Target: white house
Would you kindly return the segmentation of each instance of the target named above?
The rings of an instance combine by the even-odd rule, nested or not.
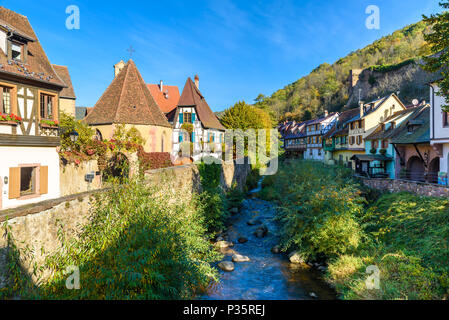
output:
[[[176,111],[172,113],[172,117],[168,120],[173,123],[173,149],[172,154],[175,158],[180,155],[180,151],[184,151],[184,155],[188,151],[189,141],[193,146],[193,154],[191,157],[195,162],[206,155],[210,155],[219,158],[221,157],[222,143],[224,143],[224,137],[225,129],[208,105],[204,97],[199,90],[199,79],[197,75],[194,83],[189,76],[182,93]],[[191,124],[193,127],[193,131],[190,137],[183,127],[184,124]]]
[[[60,92],[68,86],[59,77],[50,63],[35,34],[27,18],[0,6],[0,210],[19,206],[53,198],[60,197],[59,158],[56,148],[60,145],[58,121]]]
[[[447,185],[448,184],[449,162],[449,113],[443,110],[442,106],[448,104],[443,96],[439,96],[438,93],[440,89],[437,83],[432,83],[430,86],[430,99],[431,103],[430,116],[430,134],[431,144],[440,158],[440,174],[439,183]]]
[[[323,137],[336,123],[338,119],[339,113],[333,113],[329,115],[327,111],[326,111],[325,115],[313,121],[307,123],[306,130],[306,135],[307,149],[304,155],[304,159],[309,160],[324,161],[325,157],[325,153],[323,147]]]

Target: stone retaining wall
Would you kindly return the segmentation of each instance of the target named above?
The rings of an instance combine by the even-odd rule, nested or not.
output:
[[[400,192],[404,191],[414,193],[418,195],[424,196],[441,197],[449,197],[449,189],[448,187],[431,184],[427,183],[415,182],[404,180],[380,179],[374,179],[360,178],[361,181],[367,186],[371,188],[385,191],[396,192]]]
[[[4,233],[3,223],[7,220],[18,249],[31,248],[34,253],[33,261],[23,261],[23,268],[31,274],[33,262],[42,265],[46,256],[57,251],[61,245],[59,238],[61,229],[66,239],[76,237],[82,227],[88,223],[97,194],[107,192],[108,188],[83,193],[12,209],[0,211],[0,288],[5,285],[5,278],[6,263],[5,254],[7,243]],[[171,187],[173,191],[184,196],[200,190],[201,186],[198,168],[194,165],[182,166],[148,171],[145,176],[147,183],[156,188],[162,183]],[[222,182],[222,187],[227,190],[235,183],[239,183],[241,188],[246,181],[246,177],[250,170],[250,164],[240,165],[223,165]],[[40,276],[44,280],[51,275],[48,271],[44,271]],[[37,282],[39,277],[35,276],[33,280]]]

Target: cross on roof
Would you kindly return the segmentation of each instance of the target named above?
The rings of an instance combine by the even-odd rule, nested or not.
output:
[[[134,52],[135,53],[136,52],[132,46],[132,45],[126,50],[129,52],[130,56],[131,59]]]

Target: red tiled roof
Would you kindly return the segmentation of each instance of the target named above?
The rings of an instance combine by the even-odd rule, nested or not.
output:
[[[65,98],[76,99],[76,96],[73,87],[68,67],[64,66],[54,65],[52,65],[54,69],[60,78],[66,84],[67,88],[64,88],[60,93],[60,97]]]
[[[205,128],[210,129],[216,129],[224,131],[226,130],[220,122],[217,117],[212,111],[208,105],[204,97],[194,83],[190,77],[187,80],[180,99],[178,105],[178,106],[183,107],[189,106],[190,107],[195,107],[199,118]]]
[[[159,107],[165,114],[169,113],[177,107],[180,97],[179,90],[177,86],[171,86],[163,85],[163,91],[160,90],[160,85],[156,84],[147,84],[152,96]]]
[[[28,44],[28,49],[27,62],[23,63],[18,61],[9,61],[6,53],[0,49],[0,73],[11,74],[25,78],[52,84],[61,87],[65,87],[63,80],[61,80],[53,68],[48,59],[35,34],[26,16],[24,16],[3,7],[0,7],[0,28],[8,31],[29,41]]]
[[[88,112],[85,121],[90,125],[113,124],[121,124],[150,125],[167,127],[171,127],[164,114],[158,107],[134,62],[131,59],[114,79],[92,110]]]

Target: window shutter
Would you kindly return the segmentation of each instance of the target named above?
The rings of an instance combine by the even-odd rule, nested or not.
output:
[[[182,124],[184,123],[184,120],[183,117],[184,119],[183,115],[184,117],[183,113],[180,113],[179,116],[179,123]]]
[[[48,166],[43,166],[39,168],[40,170],[40,194],[48,194]]]
[[[195,134],[193,131],[192,136],[192,142],[195,143]]]
[[[180,143],[183,142],[183,135],[181,132],[179,135],[179,141]]]
[[[196,120],[196,114],[194,113],[192,113],[192,122],[193,124]]]
[[[9,171],[9,199],[16,199],[20,197],[20,168],[10,168]]]

